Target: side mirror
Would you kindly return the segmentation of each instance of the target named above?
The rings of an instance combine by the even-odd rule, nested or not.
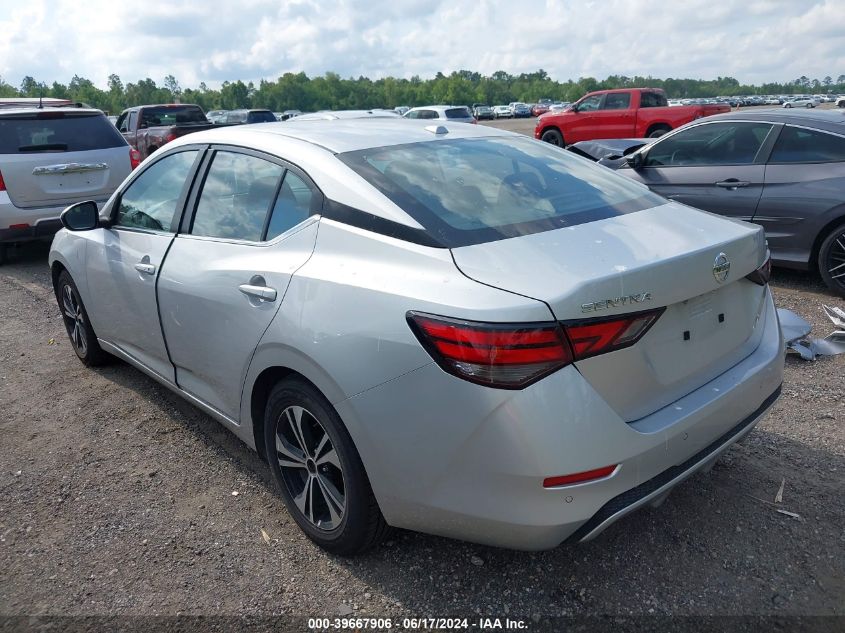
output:
[[[631,154],[626,157],[626,162],[629,167],[636,170],[641,168],[644,163],[643,153],[638,151]]]
[[[578,105],[576,104],[572,104],[569,108],[568,107],[569,111],[576,113],[579,111]]]
[[[71,231],[82,231],[96,229],[99,225],[98,207],[96,203],[92,201],[85,201],[70,206],[65,209],[60,216],[60,220],[63,226]]]

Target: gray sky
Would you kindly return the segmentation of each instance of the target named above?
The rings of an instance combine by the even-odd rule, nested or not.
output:
[[[289,0],[0,0],[0,77],[17,87],[26,74],[43,81],[67,83],[75,73],[104,88],[108,74],[117,73],[124,83],[150,77],[159,84],[167,74],[174,74],[183,87],[195,87],[202,81],[215,88],[224,80],[272,80],[284,73],[304,71],[311,76],[333,71],[344,77],[427,77],[466,68],[488,74],[500,69],[515,74],[544,68],[557,81],[589,75],[600,79],[612,74],[696,78],[735,77],[742,82],[788,81],[806,74],[810,79],[845,74],[845,2],[841,0],[535,0],[371,0],[365,1]]]

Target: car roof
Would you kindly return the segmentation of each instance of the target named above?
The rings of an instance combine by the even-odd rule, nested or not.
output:
[[[427,106],[420,106],[409,109],[412,111],[425,109],[434,110],[443,110],[457,108],[465,108],[468,106],[458,105],[431,105]]]
[[[346,119],[379,118],[397,118],[399,115],[392,110],[380,110],[374,109],[372,110],[349,110],[323,111],[304,114],[295,117],[297,121],[331,120]]]
[[[273,123],[264,123],[259,126],[228,127],[197,132],[180,138],[170,144],[220,143],[227,144],[244,142],[243,133],[247,131],[264,135],[274,135],[301,140],[321,147],[334,153],[340,153],[385,146],[432,141],[440,139],[450,140],[454,139],[496,137],[527,137],[519,134],[486,126],[479,126],[456,122],[424,120],[411,120],[399,117],[372,117],[361,119],[310,120],[300,121],[298,117],[289,121]],[[448,133],[436,134],[433,130],[444,127]]]
[[[751,112],[743,111],[713,115],[699,121],[729,120],[734,119],[808,126],[835,132],[845,135],[845,111],[837,110],[818,110],[798,111],[782,109],[757,112]]]
[[[5,107],[0,109],[0,117],[12,116],[21,114],[54,113],[61,113],[65,115],[75,116],[82,115],[101,115],[105,116],[101,110],[94,108],[90,108],[46,107],[42,108],[24,107],[19,107],[13,108]]]

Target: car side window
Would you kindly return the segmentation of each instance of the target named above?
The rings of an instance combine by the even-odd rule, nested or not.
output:
[[[267,216],[284,170],[279,165],[254,156],[228,151],[216,151],[199,197],[190,233],[194,235],[250,241],[260,241]]]
[[[703,166],[752,164],[762,144],[773,126],[768,123],[732,122],[721,122],[699,125],[682,130],[656,143],[647,151],[644,161],[645,167],[668,166]]]
[[[173,233],[172,226],[178,203],[197,155],[199,151],[191,150],[170,154],[158,160],[139,175],[121,195],[118,209],[114,225],[118,227],[149,229]]]
[[[125,133],[129,131],[128,124],[128,114],[124,112],[119,118],[116,124],[117,129],[121,132]]]
[[[128,131],[134,130],[137,126],[135,125],[137,118],[137,111],[133,111],[129,113],[128,122]]]
[[[295,173],[287,171],[273,208],[265,240],[271,240],[303,221],[310,215],[312,199],[314,195],[312,189]]]
[[[769,162],[774,163],[834,162],[845,161],[845,137],[837,136],[819,131],[795,127],[787,125],[782,130],[774,146]]]
[[[659,93],[649,92],[642,92],[641,97],[640,108],[653,107],[657,107],[668,106],[667,98]]]
[[[628,109],[630,104],[630,93],[610,93],[606,95],[605,101],[602,107],[602,110],[615,110]]]
[[[578,111],[594,111],[599,109],[602,101],[603,95],[597,95],[586,98],[578,104]]]

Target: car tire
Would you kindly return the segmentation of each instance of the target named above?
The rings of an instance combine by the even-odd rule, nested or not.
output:
[[[820,245],[817,263],[821,277],[830,290],[841,297],[845,298],[845,224],[840,224],[829,233]]]
[[[350,436],[334,408],[315,387],[301,379],[286,379],[276,384],[269,396],[265,411],[265,443],[270,470],[291,516],[310,539],[325,550],[338,555],[353,555],[374,547],[384,539],[390,530],[378,506],[360,457]]]
[[[564,140],[563,136],[559,130],[552,128],[544,131],[541,136],[541,140],[543,141],[559,147],[564,147]]]
[[[6,263],[8,255],[8,246],[5,244],[0,244],[0,265],[4,265]]]
[[[656,127],[649,131],[647,135],[648,138],[657,138],[662,136],[672,130],[666,126],[660,126]]]
[[[784,107],[790,109],[793,107],[791,104],[787,103],[788,104],[784,104]]]
[[[74,281],[67,271],[62,271],[57,280],[55,288],[55,292],[62,318],[74,351],[84,365],[91,367],[105,364],[112,358],[99,345],[97,338]]]

